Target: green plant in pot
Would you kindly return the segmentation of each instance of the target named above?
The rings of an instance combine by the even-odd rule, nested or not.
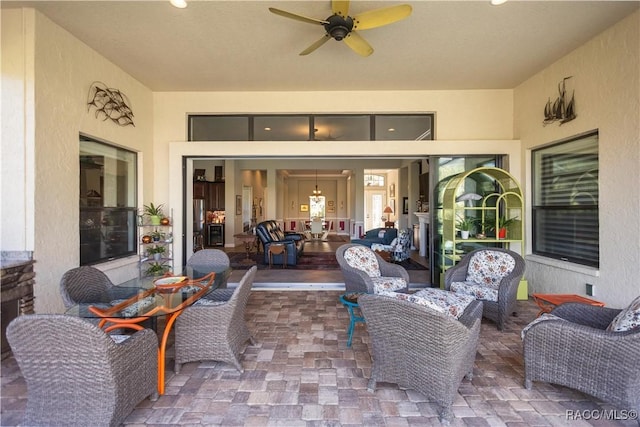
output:
[[[468,239],[471,230],[478,221],[477,218],[471,217],[463,217],[458,219],[456,222],[456,227],[460,232],[462,239]]]
[[[146,274],[149,276],[158,276],[163,275],[167,272],[169,271],[169,266],[158,262],[154,262],[154,263],[149,264],[148,269],[147,267]]]
[[[162,217],[164,216],[163,211],[163,203],[156,206],[152,203],[148,205],[144,205],[143,210],[144,214],[148,216],[152,225],[160,225]]]
[[[508,218],[504,216],[500,216],[498,219],[498,224],[497,237],[500,239],[505,239],[507,234],[507,230],[509,226],[517,221],[518,217]],[[491,229],[495,230],[495,224]]]
[[[153,242],[159,242],[163,240],[164,238],[164,233],[163,233],[156,230],[150,233],[150,235],[151,237]]]
[[[163,257],[161,256],[165,253],[166,249],[164,246],[160,245],[155,245],[148,248],[147,249],[147,253],[151,256],[156,260],[158,261]]]

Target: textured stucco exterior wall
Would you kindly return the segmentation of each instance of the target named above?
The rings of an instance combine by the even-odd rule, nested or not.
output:
[[[35,269],[37,280],[35,288],[36,312],[61,312],[63,307],[58,288],[59,280],[65,271],[79,265],[79,233],[78,229],[79,211],[79,133],[83,133],[135,151],[150,151],[152,146],[152,95],[148,89],[41,14],[30,9],[20,9],[15,12],[24,18],[23,34],[13,33],[15,39],[34,38],[34,52],[3,54],[2,61],[12,61],[18,55],[34,58],[33,85],[35,89],[34,132],[35,155],[34,160],[35,179],[34,192],[27,197],[34,197],[33,229]],[[110,121],[95,118],[94,112],[87,109],[87,98],[90,86],[97,80],[119,89],[129,97],[135,116],[135,126],[121,127]],[[104,264],[100,266],[115,281],[136,273],[135,264],[137,257]],[[152,182],[151,155],[143,166],[144,176],[149,176],[146,182]],[[29,72],[19,77],[31,84]]]
[[[570,293],[585,294],[585,283],[596,284],[595,297],[614,307],[624,307],[640,293],[640,224],[638,217],[640,206],[640,12],[636,12],[525,82],[515,89],[514,136],[523,143],[523,165],[529,157],[531,149],[594,129],[599,129],[600,197],[600,270],[595,270],[533,256],[527,257],[527,274],[530,292]],[[569,83],[575,90],[577,118],[561,126],[554,124],[542,126],[543,109],[548,97],[553,100],[557,93],[557,83],[567,76],[573,76]],[[530,176],[530,162],[526,162],[528,180]],[[530,191],[527,205],[531,207]]]

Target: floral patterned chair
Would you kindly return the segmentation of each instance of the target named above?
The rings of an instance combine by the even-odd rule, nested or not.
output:
[[[405,292],[408,290],[409,282],[409,273],[401,266],[391,263],[385,261],[370,248],[359,244],[348,243],[341,246],[336,250],[336,257],[344,277],[346,292],[377,293],[384,290],[388,291]]]
[[[445,272],[444,283],[446,290],[469,295],[483,301],[483,316],[496,322],[499,330],[503,330],[505,322],[508,316],[515,311],[518,286],[525,269],[525,261],[518,253],[509,250],[500,248],[481,248],[472,251],[465,255],[459,263]]]

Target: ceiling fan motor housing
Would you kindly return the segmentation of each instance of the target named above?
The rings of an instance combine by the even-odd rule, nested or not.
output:
[[[350,16],[345,17],[335,14],[325,20],[329,22],[327,24],[323,24],[327,33],[333,38],[338,41],[342,40],[345,37],[352,31],[354,23],[352,18]]]

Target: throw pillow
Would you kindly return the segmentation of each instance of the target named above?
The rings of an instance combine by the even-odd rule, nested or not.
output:
[[[383,239],[386,232],[386,230],[380,230],[378,233],[378,238],[379,238]]]
[[[633,300],[629,306],[623,310],[615,317],[606,330],[609,331],[620,332],[632,330],[640,328],[640,296]]]

